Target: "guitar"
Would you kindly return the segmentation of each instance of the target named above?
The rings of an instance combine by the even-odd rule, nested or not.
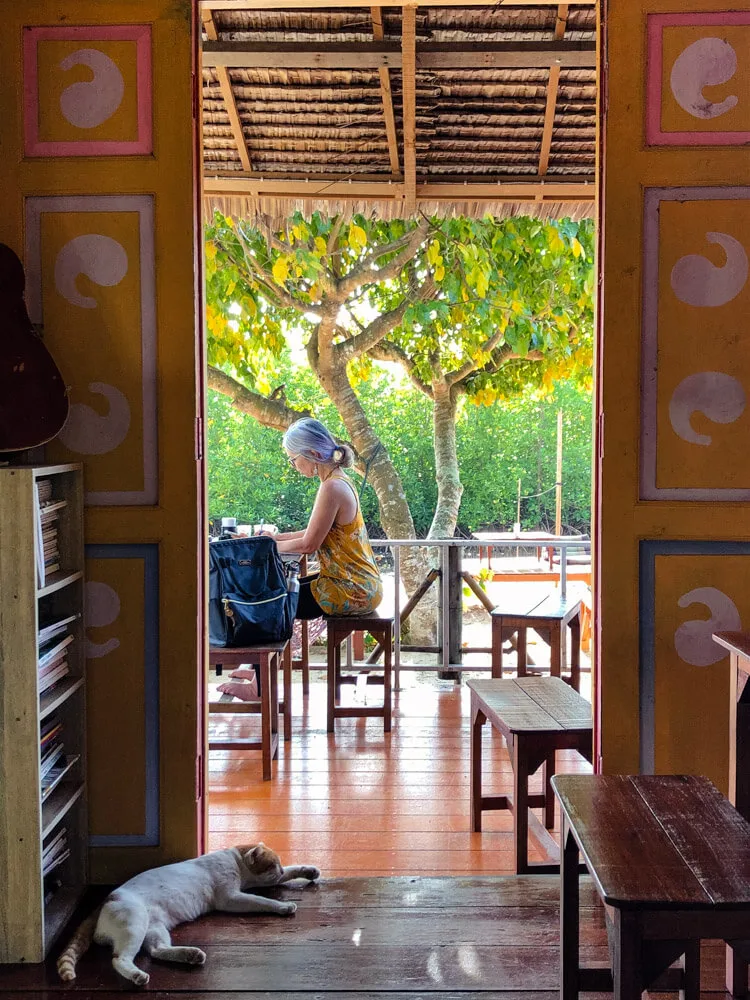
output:
[[[47,348],[34,330],[28,315],[24,299],[25,277],[21,261],[8,246],[0,243],[0,452],[16,452],[36,447],[49,441],[57,435],[64,425],[69,409],[67,390],[61,374]]]

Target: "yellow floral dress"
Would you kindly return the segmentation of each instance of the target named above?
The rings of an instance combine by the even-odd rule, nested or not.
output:
[[[382,599],[382,582],[376,565],[359,505],[357,500],[357,513],[351,522],[343,525],[334,523],[318,550],[320,569],[319,577],[311,581],[312,594],[326,615],[357,615],[370,613],[377,608]],[[346,478],[340,477],[356,492],[351,484]]]

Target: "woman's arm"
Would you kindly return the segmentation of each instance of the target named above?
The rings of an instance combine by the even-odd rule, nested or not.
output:
[[[294,537],[285,536],[279,542],[279,535],[277,539],[279,552],[305,554],[311,554],[317,550],[334,524],[342,503],[341,484],[329,479],[321,485],[318,491],[312,513],[306,529],[302,532],[294,533]]]
[[[277,541],[296,539],[303,537],[305,533],[304,529],[299,531],[287,532],[273,534],[267,533]]]

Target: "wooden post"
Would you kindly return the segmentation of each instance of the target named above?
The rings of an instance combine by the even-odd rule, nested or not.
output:
[[[448,581],[442,580],[442,586],[448,586],[448,629],[449,663],[460,663],[462,654],[462,590],[463,580],[461,574],[461,551],[460,546],[450,546],[448,550],[447,569]],[[438,672],[438,679],[460,682],[460,672],[448,670],[442,670]]]
[[[562,520],[562,462],[563,452],[562,448],[563,432],[563,412],[560,408],[557,415],[557,454],[556,477],[556,504],[555,527],[555,534],[559,536],[561,534]]]

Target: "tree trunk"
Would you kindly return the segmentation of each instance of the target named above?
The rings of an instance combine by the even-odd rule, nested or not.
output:
[[[455,531],[463,489],[461,481],[457,455],[456,424],[457,397],[445,383],[435,381],[433,385],[433,410],[434,450],[438,493],[436,507],[428,538],[452,538]]]
[[[311,365],[322,386],[339,413],[355,448],[364,461],[371,461],[368,471],[368,481],[373,487],[378,498],[382,525],[388,538],[416,538],[413,520],[400,477],[386,449],[374,431],[348,379],[345,366],[337,363],[333,350],[324,342],[316,355],[313,350],[307,350]],[[401,554],[401,571],[408,594],[414,593],[430,567],[422,549],[406,548]],[[429,613],[427,601],[423,601],[412,614],[409,620],[413,639],[425,643],[434,642],[435,629],[434,612]]]

